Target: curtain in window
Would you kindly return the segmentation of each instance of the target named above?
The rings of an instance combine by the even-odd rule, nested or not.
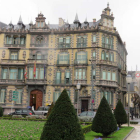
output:
[[[5,95],[5,89],[1,89],[0,96],[0,103],[4,103]]]
[[[3,79],[7,79],[7,74],[8,70],[7,69],[3,69],[3,71],[2,75]]]
[[[10,79],[17,79],[17,69],[10,69]]]
[[[106,80],[106,71],[103,71],[102,75],[103,73],[103,80]]]
[[[29,68],[29,79],[33,79],[33,68]]]
[[[108,71],[108,80],[111,80],[111,73],[112,72]]]
[[[22,89],[18,89],[17,92],[18,90],[18,98],[16,102],[17,104],[21,104],[21,100],[22,96],[21,98],[22,93]]]
[[[112,74],[112,80],[115,81],[116,81],[116,75],[114,71]]]
[[[96,35],[93,35],[93,42],[96,42]]]

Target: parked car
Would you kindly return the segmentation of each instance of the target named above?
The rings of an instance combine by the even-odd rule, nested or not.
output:
[[[86,116],[94,118],[96,114],[96,112],[92,111],[85,111],[81,113],[77,116],[81,117]]]
[[[42,115],[46,116],[51,105],[47,105],[49,106],[44,106],[46,107],[42,106],[38,107],[38,109],[36,110],[34,110],[35,115]]]
[[[35,114],[32,110],[26,109],[16,109],[15,112],[9,113],[7,114],[10,115],[25,115],[30,116],[31,115],[35,115]]]

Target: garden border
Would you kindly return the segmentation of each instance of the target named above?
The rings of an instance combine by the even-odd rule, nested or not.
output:
[[[123,140],[126,140],[131,133],[136,129],[134,127],[125,137]]]

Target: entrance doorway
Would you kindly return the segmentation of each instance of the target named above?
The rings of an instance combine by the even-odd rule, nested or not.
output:
[[[88,100],[83,100],[80,102],[82,102],[81,106],[81,110],[84,111],[88,111]]]
[[[34,106],[34,109],[37,110],[38,108],[38,107],[42,106],[43,95],[42,91],[38,90],[33,90],[32,92],[31,90],[30,97],[30,105],[31,107]]]

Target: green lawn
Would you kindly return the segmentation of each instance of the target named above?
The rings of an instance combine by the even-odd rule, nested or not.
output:
[[[134,128],[132,127],[123,127],[118,131],[109,136],[108,137],[110,138],[104,138],[104,140],[123,140],[123,138]],[[86,134],[85,135],[85,140],[94,140],[92,139],[98,136],[102,136],[102,134],[93,132],[92,130],[91,132],[90,132]]]

